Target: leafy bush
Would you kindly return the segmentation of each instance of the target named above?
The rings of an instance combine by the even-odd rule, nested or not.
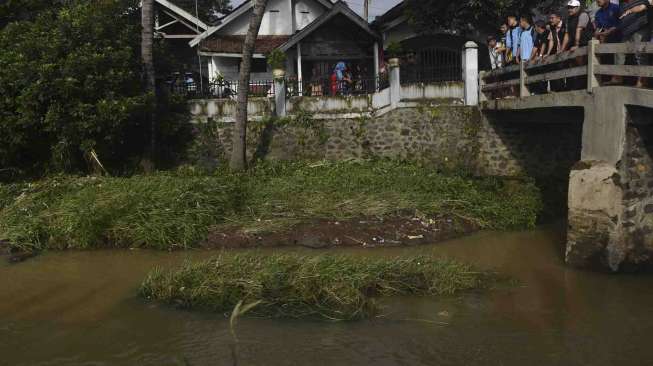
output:
[[[93,149],[108,168],[123,169],[127,162],[142,154],[149,138],[147,116],[152,104],[142,87],[140,56],[140,13],[137,0],[100,0],[88,1],[74,0],[42,9],[34,19],[10,23],[0,31],[0,141],[0,167],[41,175],[48,172],[71,172],[87,170],[86,154]],[[185,111],[180,108],[181,101],[163,99],[160,104],[162,109],[158,115],[170,119],[159,121],[163,141],[178,135]]]
[[[267,56],[267,61],[269,65],[270,65],[272,69],[285,69],[286,63],[285,65],[286,61],[287,58],[285,53],[278,49],[273,49]]]

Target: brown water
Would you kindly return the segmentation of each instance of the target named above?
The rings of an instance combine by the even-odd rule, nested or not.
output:
[[[520,286],[441,299],[396,299],[387,303],[386,318],[352,323],[243,319],[236,328],[241,342],[237,352],[239,365],[653,365],[653,276],[614,276],[576,271],[563,267],[560,248],[565,238],[558,229],[542,229],[537,231],[520,233],[486,233],[434,246],[376,251],[351,250],[368,255],[393,255],[403,252],[434,253],[473,262],[484,268],[496,269],[513,276],[521,282]],[[234,365],[228,323],[222,315],[184,312],[143,302],[136,295],[138,285],[148,270],[155,265],[172,266],[186,259],[211,256],[211,252],[165,253],[142,251],[107,251],[74,253],[50,253],[19,265],[0,264],[0,365],[180,365],[183,356],[193,365]]]

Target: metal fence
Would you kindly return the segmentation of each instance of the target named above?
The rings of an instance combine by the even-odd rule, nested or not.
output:
[[[196,82],[184,82],[169,85],[171,92],[176,94],[183,95],[190,98],[218,98],[223,99],[234,98],[239,94],[238,81],[229,81],[223,80],[209,83],[200,84]],[[254,97],[273,97],[275,93],[274,81],[268,80],[262,81],[252,81],[249,85],[249,96]]]
[[[318,97],[333,96],[364,95],[371,94],[389,87],[389,81],[387,75],[382,75],[377,78],[361,78],[350,80],[335,81],[330,78],[322,78],[298,81],[297,79],[290,78],[286,80],[286,93],[287,97],[302,96]],[[238,82],[224,80],[201,84],[193,81],[188,81],[173,83],[167,83],[167,86],[172,93],[190,98],[209,98],[228,99],[238,97]],[[249,91],[249,97],[274,97],[276,92],[274,81],[270,80],[250,82]]]
[[[410,57],[402,63],[401,72],[401,83],[405,84],[456,81],[462,81],[462,54],[461,50],[438,47],[434,47],[421,50]]]

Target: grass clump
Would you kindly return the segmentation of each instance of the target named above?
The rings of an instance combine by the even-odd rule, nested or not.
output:
[[[145,298],[189,309],[198,309],[227,313],[240,303],[261,302],[249,312],[254,315],[268,317],[299,318],[311,317],[335,320],[352,320],[372,317],[380,312],[376,299],[380,297],[401,295],[422,296],[450,295],[460,291],[480,288],[487,284],[490,276],[486,273],[476,271],[467,265],[452,261],[425,256],[387,259],[365,257],[324,255],[315,257],[292,254],[263,255],[254,253],[219,256],[221,257],[197,263],[187,263],[177,270],[167,271],[156,269],[149,274],[141,286],[140,293]]]
[[[473,222],[482,229],[516,229],[533,227],[541,207],[541,198],[535,185],[529,182],[513,183],[490,178],[477,179],[453,175],[444,175],[430,168],[414,164],[388,161],[365,161],[315,164],[299,163],[262,164],[244,175],[221,171],[213,175],[169,173],[123,178],[99,177],[57,177],[21,186],[0,186],[0,239],[21,250],[116,247],[140,247],[162,249],[188,248],[203,242],[212,227],[230,226],[247,231],[283,230],[296,223],[322,219],[346,220],[362,217],[381,217],[409,211],[435,216],[458,216]]]

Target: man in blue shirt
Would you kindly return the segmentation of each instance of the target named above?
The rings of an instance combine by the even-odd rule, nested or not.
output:
[[[621,37],[618,30],[620,23],[621,10],[619,5],[612,3],[608,0],[597,0],[597,4],[599,7],[595,15],[596,30],[595,35],[602,43],[617,43],[621,41]]]
[[[521,30],[520,36],[518,56],[518,62],[526,62],[530,60],[534,46],[534,42],[533,35],[534,31],[532,28],[530,17],[526,16],[521,16],[520,21],[520,26]]]
[[[517,60],[519,54],[520,38],[522,30],[519,26],[516,16],[508,16],[507,21],[508,25],[510,28],[507,35],[506,44],[507,50],[506,61],[506,65],[515,64]]]

